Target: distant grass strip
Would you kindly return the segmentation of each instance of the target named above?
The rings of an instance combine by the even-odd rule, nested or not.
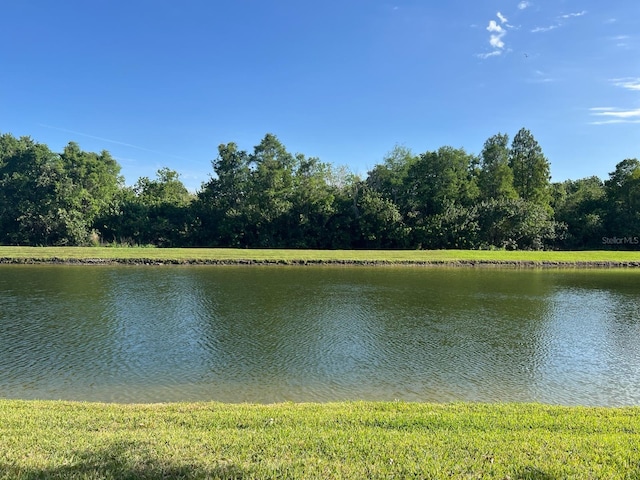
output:
[[[632,251],[499,251],[477,250],[310,250],[276,249],[171,248],[166,249],[154,248],[74,247],[22,247],[0,246],[0,263],[74,262],[91,263],[111,262],[118,263],[237,264],[360,264],[467,265],[479,265],[562,266],[640,266],[640,252]]]
[[[593,408],[516,404],[495,405],[481,404],[343,403],[323,404],[234,405],[211,403],[153,405],[122,405],[0,400],[0,479],[73,478],[161,479],[166,478],[202,479],[206,478],[355,479],[395,478],[596,479],[640,479],[640,408]]]

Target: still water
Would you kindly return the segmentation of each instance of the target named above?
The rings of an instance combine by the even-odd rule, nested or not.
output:
[[[154,402],[212,400],[232,402],[325,401],[341,400],[474,401],[529,401],[573,405],[640,405],[640,271],[602,270],[544,270],[330,267],[192,267],[47,266],[0,266],[0,397],[122,402]]]

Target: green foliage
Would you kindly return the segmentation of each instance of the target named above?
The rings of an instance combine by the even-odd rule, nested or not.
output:
[[[336,214],[335,190],[329,186],[328,180],[331,174],[331,166],[321,162],[316,158],[306,158],[300,153],[296,157],[296,167],[293,179],[293,186],[292,203],[289,220],[289,239],[287,244],[293,247],[306,248],[326,248],[328,243],[327,228],[331,218]]]
[[[259,145],[254,147],[254,153],[250,157],[250,164],[253,168],[251,174],[248,198],[248,223],[254,227],[254,236],[253,241],[256,246],[262,247],[285,246],[286,241],[288,221],[293,207],[294,185],[294,170],[296,166],[296,158],[290,154],[274,135],[267,134]]]
[[[356,240],[356,247],[367,248],[389,248],[404,244],[406,232],[401,215],[396,205],[389,199],[385,198],[378,192],[363,184],[359,193],[356,203],[356,213],[358,233],[360,238]]]
[[[138,225],[141,230],[141,242],[167,247],[186,244],[190,233],[191,217],[190,204],[192,200],[192,196],[180,180],[178,172],[165,168],[158,170],[156,179],[152,180],[146,177],[140,178],[133,189],[136,196],[135,201],[139,218],[143,223]]]
[[[602,245],[601,238],[605,235],[606,201],[605,197],[606,193],[603,182],[597,177],[594,176],[574,181],[570,180],[552,185],[552,206],[554,210],[556,220],[566,226],[567,233],[563,238],[558,240],[558,244],[565,248],[571,248],[598,247]]]
[[[556,236],[557,225],[549,215],[549,209],[542,205],[521,199],[492,199],[480,203],[477,208],[479,229],[479,236],[482,247],[493,246],[510,250],[520,249],[531,250],[540,250],[553,241]]]
[[[216,176],[206,183],[198,194],[196,209],[200,227],[196,235],[200,244],[216,246],[237,246],[282,247],[286,246],[326,248],[332,241],[327,226],[337,211],[336,193],[342,189],[330,185],[334,174],[329,166],[314,158],[306,158],[303,154],[291,155],[273,134],[267,134],[251,154],[239,150],[234,143],[219,146],[217,159],[212,162]]]
[[[480,170],[478,176],[478,184],[481,198],[484,200],[496,199],[494,200],[505,200],[514,199],[518,197],[514,184],[514,178],[513,171],[510,165],[509,160],[510,151],[508,146],[509,138],[507,134],[498,134],[491,137],[485,142],[480,158]]]
[[[409,184],[407,177],[410,169],[417,159],[409,149],[401,146],[397,146],[384,157],[382,164],[377,165],[368,173],[367,182],[368,186],[379,193],[385,198],[396,204],[401,211],[407,211],[407,192]]]
[[[407,174],[407,181],[411,197],[408,203],[416,216],[427,217],[431,215],[440,214],[453,202],[463,205],[469,205],[477,198],[478,192],[473,173],[476,162],[475,157],[467,153],[462,149],[455,149],[451,147],[441,147],[438,151],[421,154],[417,160],[411,166]]]
[[[540,146],[529,130],[522,128],[514,137],[509,154],[509,164],[513,173],[513,184],[517,193],[523,200],[542,205],[548,205],[550,201],[550,164],[543,154]]]
[[[413,231],[413,241],[420,249],[475,248],[477,244],[477,237],[478,229],[476,209],[462,206],[450,201],[441,212],[419,220],[415,224]]]
[[[640,233],[640,162],[634,158],[621,161],[604,184],[595,177],[550,185],[549,164],[533,135],[523,127],[515,136],[509,148],[509,136],[500,133],[487,139],[479,157],[449,146],[417,155],[398,145],[362,180],[343,167],[337,168],[301,153],[291,154],[274,134],[267,134],[251,152],[240,150],[235,143],[221,144],[212,163],[213,175],[195,195],[186,190],[176,171],[162,167],[154,179],[142,177],[132,186],[124,186],[118,163],[105,151],[100,153],[84,152],[72,141],[58,154],[26,137],[18,139],[8,134],[0,135],[0,244],[39,245],[81,245],[106,243],[126,245],[343,249],[358,248],[498,248],[521,249],[568,248],[599,248],[605,235],[634,238]]]
[[[140,178],[134,187],[121,189],[113,198],[109,208],[98,220],[97,224],[103,233],[105,240],[115,244],[136,245],[154,245],[167,247],[187,244],[193,222],[191,206],[192,196],[180,181],[178,173],[167,168],[158,170],[156,179]]]
[[[247,214],[247,207],[250,177],[249,157],[246,151],[239,151],[235,143],[218,145],[218,156],[212,163],[216,176],[204,185],[198,195],[196,205],[196,213],[199,223],[199,227],[196,237],[197,244],[209,246],[244,246],[246,234],[249,229]]]
[[[103,151],[99,154],[82,151],[76,143],[70,142],[64,149],[60,156],[65,170],[72,184],[72,196],[73,208],[81,214],[87,223],[91,224],[96,217],[104,213],[123,184],[123,180],[120,174],[120,166],[107,151]]]
[[[635,159],[626,159],[617,164],[614,172],[610,172],[610,177],[605,183],[606,196],[609,209],[606,223],[609,236],[618,236],[637,237],[640,233],[640,161]]]
[[[75,193],[73,182],[69,176],[59,155],[53,154],[46,145],[39,144],[26,137],[17,139],[5,133],[0,140],[0,242],[7,244],[59,245],[84,243],[88,236],[87,219],[74,208]]]

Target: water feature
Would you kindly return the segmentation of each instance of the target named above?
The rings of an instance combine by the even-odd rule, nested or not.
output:
[[[234,402],[365,400],[452,401],[533,401],[574,405],[640,405],[640,272],[631,270],[545,270],[385,267],[146,267],[118,266],[0,265],[0,397],[128,402],[151,402],[212,400]]]

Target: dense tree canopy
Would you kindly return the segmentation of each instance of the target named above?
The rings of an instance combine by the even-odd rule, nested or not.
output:
[[[418,154],[398,145],[362,179],[345,169],[324,163],[319,159],[289,152],[276,136],[268,134],[250,151],[240,150],[235,143],[221,144],[212,165],[212,177],[196,192],[188,192],[176,171],[162,167],[154,178],[141,177],[133,186],[125,186],[118,163],[105,151],[99,153],[85,152],[72,141],[59,154],[27,137],[16,138],[9,134],[0,134],[0,243],[26,245],[86,245],[99,243],[132,245],[321,248],[496,248],[519,249],[565,248],[635,248],[640,230],[640,160],[623,159],[605,181],[594,177],[551,184],[549,162],[531,132],[522,128],[510,142],[507,134],[497,134],[486,140],[479,156],[448,146]]]

